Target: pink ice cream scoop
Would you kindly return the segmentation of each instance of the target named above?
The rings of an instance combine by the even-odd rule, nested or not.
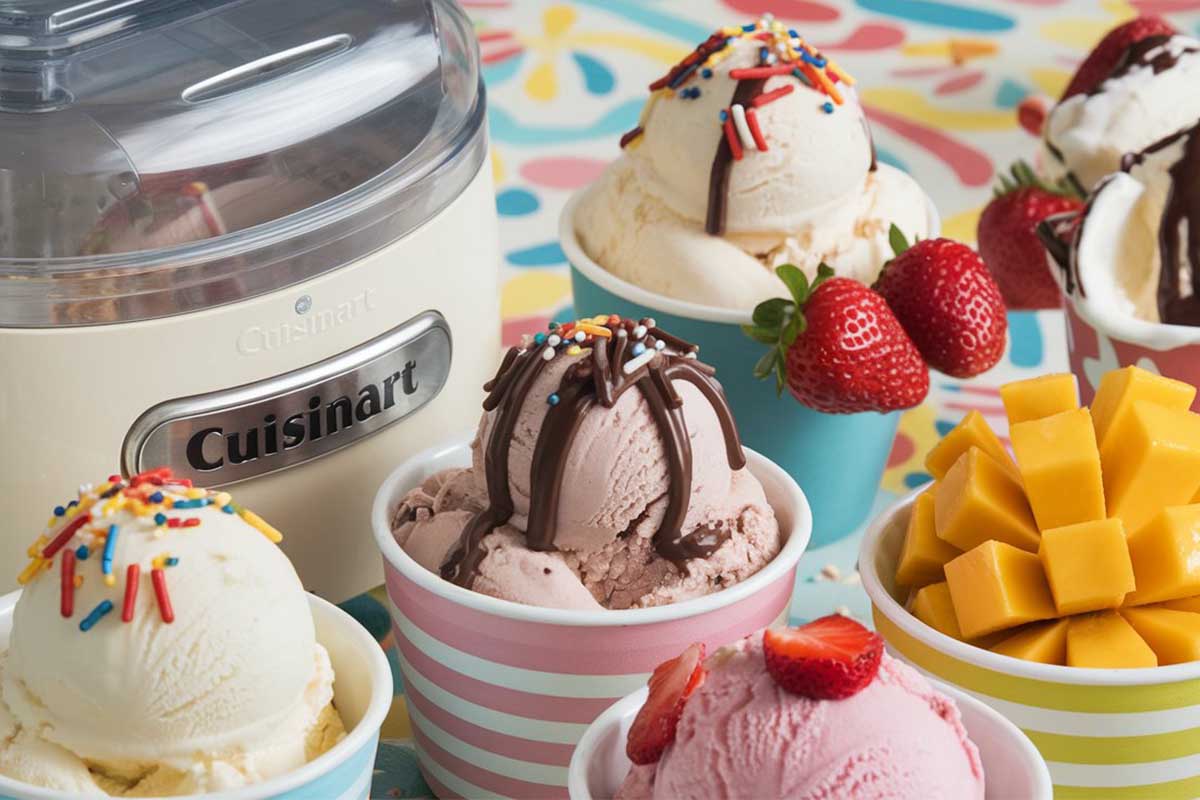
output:
[[[680,601],[713,592],[751,576],[777,554],[782,544],[778,524],[759,482],[749,473],[731,415],[713,371],[696,358],[696,348],[657,328],[653,320],[636,321],[607,316],[582,320],[532,336],[508,352],[488,391],[469,469],[442,472],[408,495],[391,524],[399,545],[420,565],[474,591],[526,604],[577,609],[645,607]]]
[[[615,800],[687,800],[691,798],[786,798],[794,800],[983,800],[984,778],[979,753],[967,735],[954,701],[938,693],[915,670],[883,653],[878,673],[864,689],[843,700],[817,700],[784,691],[765,669],[761,633],[715,653],[706,663],[706,680],[686,702],[673,742],[656,763],[632,768]]]

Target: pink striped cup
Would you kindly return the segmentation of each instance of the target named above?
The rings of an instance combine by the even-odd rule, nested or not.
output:
[[[752,578],[712,595],[663,607],[617,611],[579,611],[533,607],[478,594],[445,581],[418,565],[395,543],[389,523],[405,494],[438,470],[470,464],[469,436],[415,456],[393,472],[378,492],[372,514],[375,537],[383,555],[387,590],[419,761],[426,780],[439,797],[567,798],[567,770],[574,748],[591,722],[618,699],[644,685],[651,670],[697,640],[714,649],[788,617],[797,563],[811,537],[812,515],[802,491],[787,473],[757,453],[746,450],[749,469],[761,482],[787,539],[780,554]]]

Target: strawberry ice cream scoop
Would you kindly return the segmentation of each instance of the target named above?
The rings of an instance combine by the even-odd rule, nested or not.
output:
[[[984,775],[978,751],[968,737],[956,706],[911,668],[884,653],[876,676],[863,690],[843,700],[818,700],[785,691],[764,667],[763,638],[757,634],[714,654],[708,661],[706,679],[686,703],[672,743],[656,764],[633,767],[615,800],[637,800],[730,797],[766,797],[802,800],[929,800],[933,798],[983,799]]]

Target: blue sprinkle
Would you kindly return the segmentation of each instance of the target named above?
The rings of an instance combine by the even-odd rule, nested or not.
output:
[[[723,109],[719,113],[719,118],[722,123],[728,120],[728,112]]]
[[[225,513],[229,514],[233,514],[237,511],[232,504],[228,504],[223,506],[221,510]]]
[[[547,398],[547,403],[552,406],[556,406],[560,400],[559,396],[555,393],[551,393]]]
[[[90,554],[89,548],[85,545],[80,545],[75,552],[78,560],[87,560]]]
[[[112,601],[106,599],[99,604],[80,622],[79,627],[81,631],[86,632],[92,628],[100,619],[112,611],[114,607]]]
[[[116,542],[119,529],[116,524],[109,525],[109,527],[102,554],[102,563],[105,574],[109,574],[115,551]]]
[[[633,346],[631,350],[633,356],[639,356],[643,354],[646,350],[645,344],[641,342],[636,342]]]
[[[546,335],[540,332],[534,335],[533,340],[535,344],[540,345],[544,343],[546,339]]]
[[[794,29],[788,29],[787,33],[790,38],[800,38],[799,33]]]
[[[821,107],[824,112],[828,114],[832,114],[834,110],[834,104],[830,101],[826,101]]]
[[[714,73],[712,69],[706,67],[701,70],[701,76],[706,79],[711,79]]]
[[[179,563],[179,559],[176,557],[170,557],[165,560],[166,566],[175,566]]]
[[[752,23],[748,24],[742,25],[742,31],[749,33],[756,31],[756,25]]]
[[[70,500],[67,506],[69,508],[74,507],[78,505],[78,501],[76,500]]]
[[[152,503],[160,503],[164,500],[164,496],[161,491],[157,491],[149,496],[148,500]]]
[[[172,508],[179,509],[188,509],[199,508],[207,506],[210,501],[206,498],[193,498],[195,499],[176,500]]]
[[[154,519],[156,525],[163,525],[167,523],[167,518],[165,514],[160,512],[155,514]]]
[[[60,505],[55,507],[53,513],[57,517],[61,517],[65,515],[66,511],[64,507]]]
[[[766,59],[770,54],[770,50],[764,46],[760,48],[759,55],[761,59]]]

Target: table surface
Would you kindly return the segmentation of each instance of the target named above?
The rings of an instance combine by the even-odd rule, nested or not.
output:
[[[1015,124],[1015,106],[1031,92],[1056,97],[1090,44],[1115,23],[1136,13],[1164,13],[1182,30],[1200,34],[1200,0],[972,0],[968,2],[916,0],[461,0],[477,25],[488,91],[492,154],[503,257],[502,311],[506,344],[552,320],[573,318],[565,258],[556,241],[557,218],[569,194],[592,180],[618,152],[617,137],[635,124],[648,84],[720,25],[744,22],[768,10],[835,57],[858,81],[861,99],[872,122],[879,159],[916,175],[941,210],[945,235],[973,243],[976,221],[997,174],[1015,159],[1032,156],[1034,140]],[[1013,378],[1067,369],[1061,313],[1014,315],[1012,343],[1003,363],[981,378],[964,383],[935,376],[928,401],[904,415],[875,511],[929,478],[921,469],[922,454],[970,408],[979,408],[1002,433],[1007,427],[995,387]],[[345,603],[388,649],[398,693],[384,730],[372,798],[432,797],[417,770],[382,589]],[[854,571],[859,535],[807,553],[801,564],[791,616],[800,621],[841,608],[867,623],[869,606]]]

